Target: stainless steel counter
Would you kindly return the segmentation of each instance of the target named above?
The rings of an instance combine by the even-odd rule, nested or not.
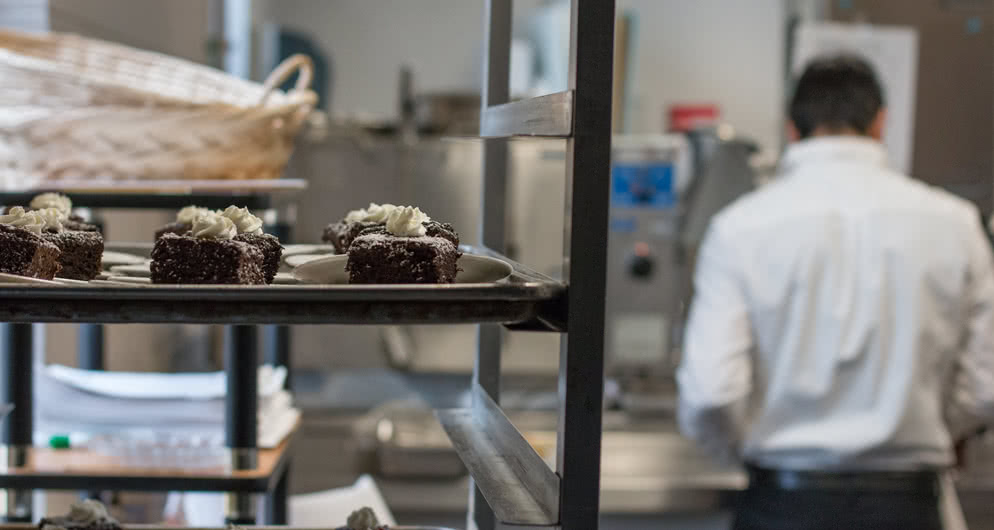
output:
[[[324,385],[320,392],[298,394],[298,401],[305,409],[291,476],[291,491],[299,493],[349,485],[362,473],[374,474],[390,507],[406,521],[461,527],[468,500],[468,477],[460,473],[455,455],[429,409],[460,406],[462,381],[459,377],[406,374],[384,371],[340,373],[330,379],[349,383]],[[663,519],[669,528],[723,528],[735,493],[747,484],[740,468],[718,463],[679,435],[672,418],[640,416],[610,410],[604,417],[601,511],[608,518],[624,517],[624,523],[603,528],[656,528]],[[994,508],[988,501],[994,489],[994,437],[971,447],[968,467],[958,482],[962,502],[973,530],[994,523]],[[539,410],[511,413],[511,419],[549,463],[555,454],[554,412]],[[386,449],[376,438],[377,421],[389,416],[394,443]],[[525,400],[507,391],[508,401],[540,404],[547,401],[533,388]],[[327,403],[349,404],[350,409],[329,409]],[[432,404],[420,402],[418,396],[431,394]],[[643,527],[634,521],[650,521]],[[384,401],[395,405],[383,408]]]

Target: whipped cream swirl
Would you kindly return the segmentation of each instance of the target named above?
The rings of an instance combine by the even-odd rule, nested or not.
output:
[[[68,196],[52,192],[39,194],[30,201],[29,207],[34,210],[39,210],[49,208],[54,208],[67,217],[72,210],[72,203]]]
[[[370,203],[369,207],[364,209],[354,210],[348,213],[345,218],[346,222],[351,223],[362,222],[385,223],[389,217],[391,213],[395,211],[398,207],[392,204],[384,204],[380,205],[375,203]]]
[[[262,234],[262,220],[258,217],[250,213],[247,208],[240,208],[232,205],[224,210],[221,215],[231,220],[237,228],[238,234]]]
[[[177,213],[176,222],[186,224],[192,224],[197,217],[203,214],[210,213],[209,209],[192,205],[183,208]]]
[[[380,525],[372,509],[368,507],[364,507],[359,510],[354,512],[348,517],[346,527],[350,530],[376,530]]]
[[[43,222],[43,230],[49,232],[53,232],[57,233],[63,231],[63,222],[69,219],[67,215],[61,211],[53,207],[49,208],[45,208],[34,211]]]
[[[18,206],[10,208],[6,215],[0,215],[0,224],[5,224],[25,229],[35,234],[41,234],[45,226],[45,222],[37,212],[31,211],[26,211],[23,207]]]
[[[193,220],[191,230],[194,236],[198,238],[223,239],[232,239],[237,235],[238,231],[232,220],[215,212],[207,212],[198,216]]]
[[[386,221],[386,228],[389,233],[396,236],[407,237],[419,237],[426,235],[426,229],[424,223],[430,221],[430,217],[422,212],[419,208],[415,207],[406,206],[404,207],[398,207],[392,211]]]

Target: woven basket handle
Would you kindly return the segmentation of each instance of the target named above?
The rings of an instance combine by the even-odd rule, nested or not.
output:
[[[283,61],[272,71],[263,84],[264,93],[259,105],[264,104],[272,92],[274,91],[294,73],[298,71],[301,72],[292,91],[301,91],[309,88],[313,78],[313,62],[309,56],[302,54],[296,54],[289,57]]]

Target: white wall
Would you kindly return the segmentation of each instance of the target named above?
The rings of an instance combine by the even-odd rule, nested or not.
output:
[[[307,32],[322,46],[333,65],[332,110],[336,112],[364,111],[389,117],[396,114],[399,71],[405,63],[413,68],[417,90],[478,90],[480,47],[482,40],[483,0],[270,0],[268,12],[270,20]]]
[[[637,132],[654,132],[662,129],[668,105],[682,102],[713,102],[719,104],[724,118],[741,132],[759,141],[764,148],[776,149],[779,145],[783,116],[783,102],[785,11],[782,0],[618,0],[619,10],[631,10],[638,13],[638,35],[632,89],[632,131]]]
[[[634,79],[634,132],[661,131],[666,106],[677,101],[718,101],[726,118],[742,131],[774,149],[780,144],[785,0],[618,0],[618,8],[634,10],[640,15]],[[311,34],[326,49],[334,64],[333,112],[362,110],[391,117],[395,113],[398,69],[405,64],[412,65],[419,90],[478,89],[484,0],[269,0],[266,11],[270,19]],[[516,24],[542,0],[516,0],[514,4]]]
[[[136,47],[169,54],[199,62],[206,61],[207,29],[207,0],[90,0],[49,0],[51,30],[80,33],[91,37],[109,40]]]

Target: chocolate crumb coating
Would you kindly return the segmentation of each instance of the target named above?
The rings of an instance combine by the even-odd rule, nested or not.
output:
[[[244,242],[251,245],[263,253],[263,258],[262,270],[267,284],[271,284],[277,273],[281,263],[281,258],[284,250],[278,238],[270,234],[240,234],[233,239]]]
[[[193,224],[187,223],[173,222],[163,226],[155,232],[155,239],[158,240],[163,235],[168,233],[182,236],[191,230]]]
[[[346,269],[349,274],[349,282],[355,284],[395,284],[399,283],[432,284],[453,283],[458,270],[457,261],[461,254],[455,244],[447,238],[430,236],[412,237],[402,237],[373,232],[362,234],[354,240],[349,248]]]
[[[264,256],[262,252],[250,244],[232,239],[215,239],[165,234],[156,241],[152,251],[151,276],[152,282],[158,284],[231,284],[254,285],[266,283],[263,271]]]
[[[42,238],[58,247],[61,252],[58,262],[61,267],[58,277],[87,281],[94,279],[102,270],[102,256],[104,249],[104,237],[98,232],[65,230],[60,232],[43,232]]]
[[[45,240],[41,237],[25,229],[4,224],[0,224],[0,272],[49,280],[53,279],[60,269],[59,258],[61,252],[57,246]]]

